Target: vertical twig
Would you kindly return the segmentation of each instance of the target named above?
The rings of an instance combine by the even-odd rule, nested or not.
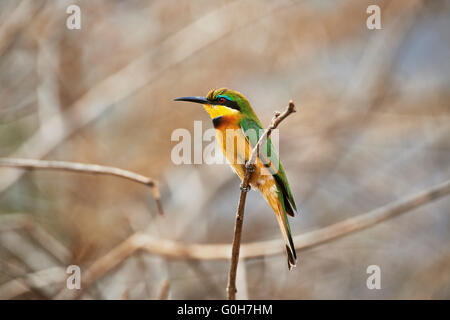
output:
[[[254,170],[254,167],[249,170],[250,164],[246,170],[245,175],[243,181],[241,185],[241,190],[235,223],[233,243],[232,244],[232,251],[230,267],[228,279],[227,292],[229,300],[235,300],[236,296],[236,279],[237,269],[239,257],[240,248],[240,244],[243,222],[244,214],[244,210],[247,193],[246,189],[248,188],[249,184],[250,178]]]
[[[285,111],[281,114],[276,112],[269,127],[265,131],[258,141],[257,145],[253,149],[250,158],[246,164],[246,168],[243,181],[240,187],[241,191],[236,216],[231,258],[227,288],[228,300],[235,300],[237,291],[236,286],[236,276],[239,257],[241,236],[243,224],[245,203],[251,177],[255,169],[256,159],[261,146],[267,139],[271,133],[279,124],[283,120],[292,113],[296,112],[294,102],[291,100]]]
[[[169,279],[165,279],[167,280],[164,280],[161,286],[158,298],[160,300],[167,300],[168,298],[170,287],[170,283]]]

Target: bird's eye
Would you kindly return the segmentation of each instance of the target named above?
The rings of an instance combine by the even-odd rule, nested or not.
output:
[[[221,97],[217,100],[221,103],[224,103],[226,99],[223,97]]]

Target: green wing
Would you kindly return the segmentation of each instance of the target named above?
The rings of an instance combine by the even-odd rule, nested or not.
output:
[[[260,152],[260,159],[268,169],[274,178],[279,189],[281,190],[283,197],[285,209],[289,215],[294,216],[294,210],[297,211],[296,205],[292,195],[288,181],[285,172],[270,138],[262,145]],[[240,126],[250,145],[254,148],[264,131],[259,121],[247,118],[243,118],[240,122]]]

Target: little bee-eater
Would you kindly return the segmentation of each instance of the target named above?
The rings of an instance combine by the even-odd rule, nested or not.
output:
[[[245,172],[245,163],[249,160],[252,150],[257,143],[264,130],[260,121],[245,96],[236,91],[224,88],[209,91],[206,97],[199,97],[195,96],[178,98],[174,101],[185,101],[203,104],[205,109],[212,119],[213,124],[216,130],[217,142],[229,163],[238,176],[243,180]],[[273,146],[270,137],[261,148],[255,164],[255,169],[250,180],[250,186],[254,189],[258,189],[275,213],[285,243],[289,270],[296,265],[296,253],[292,238],[287,215],[294,216],[297,209],[290,188],[286,175]],[[242,148],[235,146],[243,146]]]

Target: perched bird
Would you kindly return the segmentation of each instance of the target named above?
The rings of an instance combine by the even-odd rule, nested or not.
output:
[[[249,160],[252,150],[257,143],[264,130],[260,121],[245,96],[236,91],[224,88],[209,91],[206,97],[191,96],[174,99],[176,101],[185,101],[203,104],[211,118],[216,131],[217,142],[229,163],[238,176],[243,180],[245,172],[245,163]],[[255,164],[255,169],[250,180],[250,186],[260,192],[274,211],[285,243],[289,271],[296,265],[296,255],[287,215],[294,216],[297,209],[290,188],[286,175],[270,139],[270,137],[261,148]]]

